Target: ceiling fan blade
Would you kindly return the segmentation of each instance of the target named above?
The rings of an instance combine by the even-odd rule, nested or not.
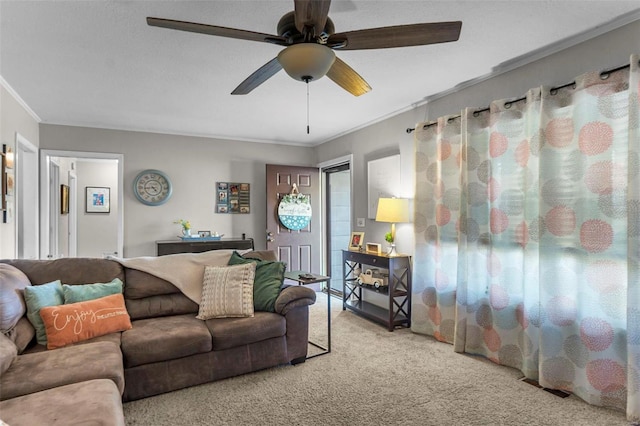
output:
[[[323,31],[326,23],[331,1],[329,0],[294,0],[295,26],[300,33],[304,34],[303,28],[308,27],[312,27],[314,36],[320,35]]]
[[[159,18],[147,17],[147,25],[152,26],[184,31],[224,37],[253,41],[270,43],[279,45],[288,46],[289,42],[286,38],[269,34],[231,28],[181,21]]]
[[[336,57],[332,66],[326,75],[329,78],[344,89],[355,96],[359,96],[373,90],[370,86],[359,74],[343,61],[337,57]]]
[[[332,48],[345,50],[375,49],[424,45],[454,41],[458,40],[462,24],[461,20],[451,22],[424,23],[375,28],[338,33],[329,36],[327,45]]]
[[[233,90],[232,95],[243,95],[247,94],[270,78],[282,69],[282,66],[276,57],[261,67],[247,78],[237,87]]]

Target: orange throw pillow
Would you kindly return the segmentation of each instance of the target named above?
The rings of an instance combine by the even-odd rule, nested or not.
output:
[[[69,304],[41,308],[40,313],[45,326],[47,338],[47,349],[53,349],[65,346],[69,344],[116,332],[127,330],[132,328],[130,317],[126,309],[123,294],[115,294],[97,299]]]

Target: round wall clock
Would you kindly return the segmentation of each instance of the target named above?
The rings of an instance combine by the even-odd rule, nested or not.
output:
[[[144,204],[152,206],[157,206],[165,203],[172,196],[172,187],[171,182],[167,175],[158,170],[148,169],[138,174],[133,183],[134,194],[138,200]]]

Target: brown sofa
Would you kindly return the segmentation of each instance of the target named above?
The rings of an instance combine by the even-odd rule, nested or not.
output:
[[[25,302],[15,297],[25,285],[41,285],[58,279],[65,284],[106,283],[118,277],[124,284],[124,299],[133,328],[51,350],[36,343],[25,316],[21,317],[11,330],[3,330],[0,340],[3,353],[14,351],[18,354],[0,372],[0,418],[9,424],[51,424],[55,418],[62,425],[72,412],[72,418],[92,420],[98,409],[101,424],[124,424],[121,401],[129,401],[288,363],[297,364],[306,360],[308,336],[308,306],[315,302],[315,291],[303,286],[285,286],[278,295],[274,312],[255,312],[254,317],[200,320],[196,318],[199,306],[170,283],[151,274],[125,267],[113,260],[90,258],[63,258],[55,260],[0,260],[0,276],[3,280],[0,306],[6,313],[15,310],[24,313],[17,304]],[[244,256],[275,261],[273,252],[253,252]],[[22,272],[29,282],[25,284],[11,275],[12,267]]]

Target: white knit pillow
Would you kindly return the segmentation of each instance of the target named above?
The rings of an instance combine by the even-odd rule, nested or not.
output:
[[[256,264],[254,262],[245,264],[221,267],[213,266],[205,266],[201,301],[197,318],[203,320],[214,318],[239,317],[254,317],[253,288]]]

